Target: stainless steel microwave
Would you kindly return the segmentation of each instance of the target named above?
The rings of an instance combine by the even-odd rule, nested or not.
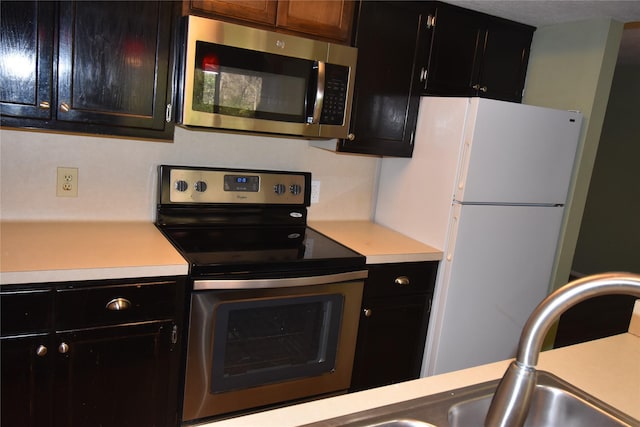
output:
[[[195,16],[187,16],[186,21],[186,36],[183,50],[178,123],[185,126],[300,136],[306,138],[346,138],[348,133],[357,55],[356,48],[273,32]]]

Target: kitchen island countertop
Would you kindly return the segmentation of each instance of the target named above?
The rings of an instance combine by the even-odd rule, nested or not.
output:
[[[0,225],[0,284],[14,284],[93,280],[186,275],[188,271],[187,263],[153,224],[145,222],[52,222],[2,221]]]
[[[443,252],[400,233],[369,221],[363,220],[331,221],[333,220],[313,221],[309,220],[309,226],[348,247],[365,256],[367,264],[405,262],[438,261],[442,259]]]

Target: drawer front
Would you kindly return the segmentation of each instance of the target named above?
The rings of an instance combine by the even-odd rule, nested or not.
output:
[[[413,262],[411,263],[375,264],[368,266],[369,270],[369,276],[365,283],[364,292],[364,298],[383,296],[395,296],[428,293],[433,292],[438,262]]]
[[[136,283],[123,285],[101,286],[90,286],[78,288],[59,288],[56,293],[56,313],[55,326],[57,331],[83,328],[153,320],[169,319],[173,317],[179,300],[178,295],[179,286],[173,281],[162,281],[160,282]]]
[[[13,290],[4,289],[0,294],[0,316],[1,321],[0,326],[2,336],[6,336],[35,333],[44,332],[51,328],[53,293],[53,289],[35,289]]]

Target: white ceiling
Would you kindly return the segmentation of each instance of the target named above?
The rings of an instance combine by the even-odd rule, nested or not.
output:
[[[523,23],[538,27],[560,23],[580,21],[600,17],[608,17],[623,23],[640,22],[640,0],[445,0],[445,2]],[[623,34],[618,62],[640,64],[640,25],[627,26]]]

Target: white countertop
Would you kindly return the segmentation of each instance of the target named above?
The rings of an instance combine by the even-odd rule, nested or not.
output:
[[[348,247],[365,256],[367,264],[403,262],[438,261],[442,259],[442,251],[438,250],[395,231],[369,221],[309,221],[309,226]]]
[[[151,222],[81,222],[47,221],[41,222],[19,221],[1,221],[0,226],[0,284],[15,284],[110,279],[183,275],[188,274],[188,264]],[[441,252],[396,232],[367,221],[317,221],[309,223],[312,227],[367,257],[367,264],[380,263],[441,260]]]
[[[0,284],[14,284],[127,278],[134,277],[152,277],[186,275],[188,271],[188,264],[153,224],[145,222],[37,222],[3,221],[0,225]]]
[[[640,420],[640,337],[630,333],[626,333],[602,339],[544,352],[541,354],[538,368],[550,372],[635,418]],[[500,378],[508,365],[509,360],[495,363],[350,394],[310,402],[216,422],[199,424],[203,427],[246,427],[250,426],[263,427],[276,426],[280,427],[295,426],[323,420],[453,389]]]

